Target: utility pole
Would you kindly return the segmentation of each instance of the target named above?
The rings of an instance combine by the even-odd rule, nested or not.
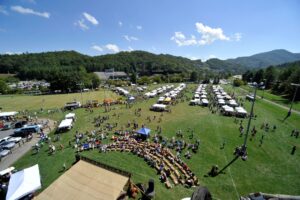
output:
[[[283,121],[284,121],[289,117],[291,116],[292,108],[294,102],[298,89],[298,88],[300,85],[300,84],[291,83],[292,86],[296,86],[296,89],[294,93],[290,108],[288,112],[286,117],[285,117]]]
[[[248,122],[247,129],[243,145],[240,147],[239,148],[239,152],[234,152],[236,153],[234,158],[225,166],[218,172],[216,176],[220,174],[228,167],[232,164],[240,157],[242,157],[243,160],[246,160],[247,152],[247,147],[246,145],[251,123],[251,118],[252,120],[253,114],[254,106],[256,98],[256,94],[258,85],[255,83],[253,84],[255,88],[253,101],[252,102],[250,114]],[[263,82],[259,84],[261,85],[265,84]]]

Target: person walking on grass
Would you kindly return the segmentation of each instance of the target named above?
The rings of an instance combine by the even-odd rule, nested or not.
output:
[[[294,155],[296,150],[296,146],[294,145],[291,152],[291,155]]]

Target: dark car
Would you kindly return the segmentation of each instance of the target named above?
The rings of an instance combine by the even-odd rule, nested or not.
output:
[[[14,126],[16,128],[21,128],[28,123],[26,122],[28,121],[19,121],[15,123]]]
[[[40,126],[38,125],[33,125],[27,126],[27,125],[23,127],[15,130],[13,136],[16,137],[27,137],[29,134],[34,133],[40,132]]]

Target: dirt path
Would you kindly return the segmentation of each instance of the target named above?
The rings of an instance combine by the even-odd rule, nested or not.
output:
[[[257,98],[259,98],[264,101],[274,105],[278,107],[282,108],[288,111],[290,108],[286,106],[276,103],[270,100],[264,98],[263,100],[261,97],[261,96],[256,95]],[[292,109],[292,114],[295,114],[300,115],[300,111],[299,111]],[[246,90],[247,89],[241,88],[240,89],[242,90],[248,93],[250,92]]]
[[[10,154],[3,158],[2,159],[0,163],[0,170],[3,170],[7,168],[13,164],[13,163],[19,159],[25,154],[32,149],[32,145],[33,146],[39,141],[40,137],[38,134],[33,134],[33,138],[28,142],[24,142],[26,143],[22,144],[21,140],[20,143],[22,145],[16,144],[16,146],[12,149],[11,154]],[[49,128],[45,128],[43,129],[45,134],[47,134],[51,132],[55,127],[54,121],[49,119],[48,126],[49,124]],[[45,122],[46,122],[47,119],[38,119],[38,123]]]

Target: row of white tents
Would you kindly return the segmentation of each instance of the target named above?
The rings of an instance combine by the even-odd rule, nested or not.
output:
[[[247,111],[242,107],[234,107],[234,108],[227,105],[223,105],[225,106],[222,106],[222,112],[224,115],[231,116],[236,115],[234,116],[245,117],[247,116]]]
[[[165,111],[167,110],[167,106],[164,104],[169,104],[172,100],[176,99],[176,98],[182,91],[182,90],[186,88],[186,84],[182,83],[179,86],[172,90],[166,93],[158,99],[157,103],[152,105],[150,109],[150,110],[155,111]],[[175,87],[173,86],[173,84],[171,88]]]
[[[62,120],[57,129],[57,131],[70,130],[73,126],[74,120],[75,122],[76,117],[75,113],[69,113],[65,115],[65,119],[63,120]]]
[[[213,85],[213,92],[215,96],[215,101],[216,99],[217,103],[221,108],[221,112],[225,115],[231,116],[234,115],[241,117],[246,117],[247,115],[247,111],[242,107],[240,107],[236,100],[226,93],[222,87],[218,85],[218,86]]]
[[[199,105],[208,106],[209,102],[207,99],[206,84],[200,84],[197,88],[194,95],[192,100],[190,101],[190,105]]]
[[[144,95],[149,98],[152,98],[158,95],[163,93],[164,92],[171,90],[174,86],[175,85],[165,85],[167,86],[163,86],[155,89],[149,92],[146,92]]]
[[[130,95],[129,94],[129,91],[125,90],[125,89],[120,87],[116,87],[115,90],[116,91],[120,94],[126,96]]]

